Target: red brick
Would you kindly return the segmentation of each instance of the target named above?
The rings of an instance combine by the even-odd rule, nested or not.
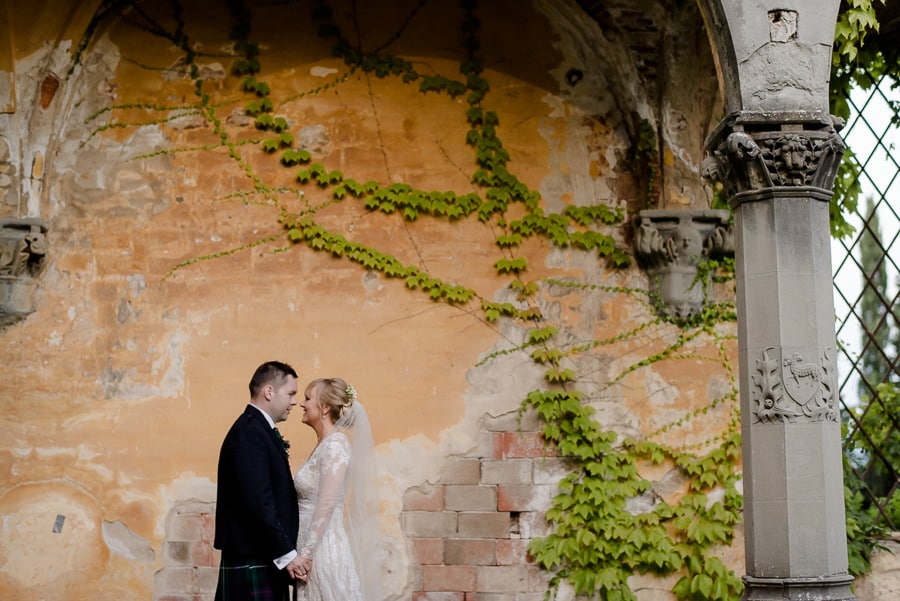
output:
[[[463,512],[458,514],[458,536],[462,538],[509,538],[510,518],[509,513],[497,512]]]
[[[444,560],[447,565],[496,565],[495,539],[449,539],[444,542]]]
[[[518,565],[528,563],[529,561],[527,550],[528,541],[523,539],[500,539],[496,541],[496,557],[498,565]]]
[[[406,511],[401,514],[401,521],[405,534],[410,537],[419,538],[438,538],[456,535],[457,529],[457,512],[448,512]]]
[[[539,593],[505,592],[475,592],[471,593],[466,593],[466,597],[465,601],[547,601],[544,592]]]
[[[477,434],[477,438],[475,446],[468,452],[468,457],[479,458],[492,458],[494,455],[493,444],[494,446],[494,440],[493,433],[488,431],[480,430]]]
[[[202,514],[186,514],[180,515],[176,514],[173,517],[169,526],[168,539],[172,541],[199,541],[204,539],[204,520]]]
[[[403,502],[403,508],[407,511],[442,511],[444,508],[444,486],[434,486],[426,488],[410,488],[404,493]]]
[[[567,459],[555,457],[548,457],[533,462],[533,482],[536,484],[550,484],[557,485],[572,469],[572,462]]]
[[[192,565],[199,567],[209,567],[218,566],[218,562],[214,562],[214,557],[212,543],[209,541],[199,541],[191,544],[191,551]]]
[[[194,572],[193,585],[193,591],[197,593],[214,593],[218,582],[218,569],[211,567],[197,567]]]
[[[421,591],[423,583],[422,572],[422,567],[421,565],[410,562],[408,566],[408,590],[413,591]]]
[[[554,456],[555,452],[545,446],[544,439],[540,432],[496,432],[494,436],[494,459]]]
[[[167,567],[158,571],[153,575],[154,583],[154,590],[160,593],[172,595],[176,596],[184,594],[190,591],[193,585],[194,568],[187,566],[183,567]]]
[[[202,526],[201,535],[201,540],[210,541],[214,541],[215,529],[215,514],[201,514],[201,522]]]
[[[411,560],[416,563],[423,565],[444,564],[444,540],[439,538],[414,538],[410,540],[411,546]]]
[[[530,590],[537,591],[546,590],[549,583],[549,577],[548,573],[535,565],[532,564],[527,566]]]
[[[482,592],[529,592],[529,575],[526,566],[478,566],[477,571],[477,591]]]
[[[448,485],[445,489],[445,509],[453,511],[493,511],[497,509],[497,487],[493,485]]]
[[[190,566],[192,561],[190,549],[191,543],[182,541],[167,541],[163,547],[163,560],[165,565],[186,566]]]
[[[543,512],[524,512],[519,515],[519,531],[522,538],[527,539],[536,538],[546,536],[548,530],[548,526]]]
[[[481,468],[481,484],[532,484],[533,459],[529,458],[511,458],[509,459],[501,459],[483,460]]]
[[[445,462],[441,470],[440,481],[443,484],[478,484],[481,476],[481,463],[479,459],[475,458],[449,457]]]
[[[475,590],[476,578],[475,568],[471,566],[422,566],[423,574],[423,591],[471,591]]]
[[[526,511],[532,509],[531,504],[534,494],[534,490],[532,486],[526,485],[499,485],[497,497],[497,509],[500,511],[508,511],[517,512]]]
[[[465,593],[459,592],[433,591],[420,591],[412,594],[412,601],[464,601],[465,597]]]

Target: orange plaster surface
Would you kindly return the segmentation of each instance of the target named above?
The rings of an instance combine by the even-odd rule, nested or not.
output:
[[[69,102],[54,126],[68,153],[46,159],[42,217],[49,221],[52,256],[40,279],[36,313],[1,334],[0,433],[0,599],[11,601],[48,597],[75,601],[154,597],[154,575],[165,567],[170,512],[178,502],[214,500],[216,461],[221,438],[247,401],[247,381],[259,362],[279,358],[298,369],[302,383],[320,376],[342,376],[353,383],[370,414],[376,443],[383,446],[386,508],[397,506],[404,490],[438,471],[443,445],[469,445],[480,410],[514,411],[521,398],[496,400],[467,380],[485,355],[516,342],[503,323],[485,323],[478,308],[479,300],[509,300],[492,264],[505,255],[495,246],[496,226],[471,217],[453,224],[423,215],[415,222],[367,211],[353,198],[330,204],[328,192],[306,185],[303,198],[288,193],[256,194],[244,165],[271,189],[292,185],[297,168],[284,168],[253,145],[236,145],[240,164],[224,148],[163,153],[218,143],[211,124],[195,115],[169,120],[195,101],[193,82],[178,75],[176,49],[119,21],[107,24],[84,61],[105,59],[115,66],[110,76],[64,82],[55,102]],[[261,41],[262,80],[270,82],[276,115],[285,115],[295,136],[303,125],[321,125],[329,138],[314,159],[361,182],[405,183],[424,190],[472,192],[473,150],[466,142],[465,100],[418,92],[415,87],[357,72],[328,92],[302,95],[345,74],[304,14],[286,16],[261,6],[252,36]],[[545,18],[512,1],[492,4],[485,16],[485,76],[492,86],[484,105],[501,116],[498,132],[511,156],[508,169],[536,191],[552,176],[562,174],[603,180],[606,197],[588,198],[565,189],[551,202],[604,202],[623,207],[634,200],[632,180],[604,154],[607,146],[622,146],[621,131],[569,108],[557,113],[559,88],[553,73],[561,61]],[[278,203],[293,213],[311,209],[318,224],[443,279],[472,288],[480,296],[463,308],[434,303],[423,293],[349,261],[285,242]],[[210,75],[203,90],[222,103],[215,112],[232,141],[269,137],[240,121],[240,107],[248,100],[235,77],[216,79],[230,68],[227,15],[200,2],[184,13]],[[459,62],[455,4],[431,2],[389,50],[412,61],[420,72],[459,78]],[[543,277],[591,277],[614,284],[640,285],[640,271],[606,277],[595,258],[532,238],[518,252],[529,260],[526,282]],[[584,302],[577,295],[546,299],[545,309],[571,324],[583,340],[612,336],[650,314],[635,301],[612,296],[595,315],[598,325],[580,323]],[[47,2],[16,9],[16,23],[32,23],[15,39],[19,58],[37,50],[40,40],[77,40],[90,10],[73,5],[47,21]],[[394,30],[403,8],[382,3],[364,15],[361,37],[371,46]],[[650,429],[655,423],[644,375],[638,375],[614,395]],[[707,392],[690,382],[704,367],[681,364],[658,370],[658,377],[686,396],[704,398]],[[281,429],[292,442],[292,466],[298,467],[315,441],[296,413]],[[624,361],[661,347],[662,342],[645,340],[611,349],[603,361]],[[499,391],[520,384],[521,373],[488,373]],[[573,163],[566,154],[586,139],[592,149]],[[103,533],[103,523],[123,523],[131,535]],[[51,532],[58,515],[67,516],[61,533]],[[323,78],[311,73],[318,67],[337,70]],[[72,107],[90,104],[89,118]]]

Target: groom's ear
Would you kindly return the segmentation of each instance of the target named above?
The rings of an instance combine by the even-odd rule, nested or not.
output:
[[[271,401],[274,394],[274,388],[272,385],[268,384],[263,387],[263,392],[265,399]]]

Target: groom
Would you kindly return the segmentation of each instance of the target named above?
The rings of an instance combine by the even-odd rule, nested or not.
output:
[[[214,547],[222,551],[215,601],[286,601],[291,578],[300,578],[300,562],[295,549],[298,532],[298,504],[287,453],[287,445],[275,428],[276,423],[286,420],[296,401],[298,389],[296,370],[284,363],[272,361],[258,367],[250,382],[250,403],[228,432],[221,446],[218,467],[218,482]]]

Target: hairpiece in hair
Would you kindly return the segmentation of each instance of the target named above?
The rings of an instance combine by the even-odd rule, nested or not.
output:
[[[349,401],[353,402],[357,400],[357,394],[355,389],[352,385],[348,384],[345,390],[347,396]]]

